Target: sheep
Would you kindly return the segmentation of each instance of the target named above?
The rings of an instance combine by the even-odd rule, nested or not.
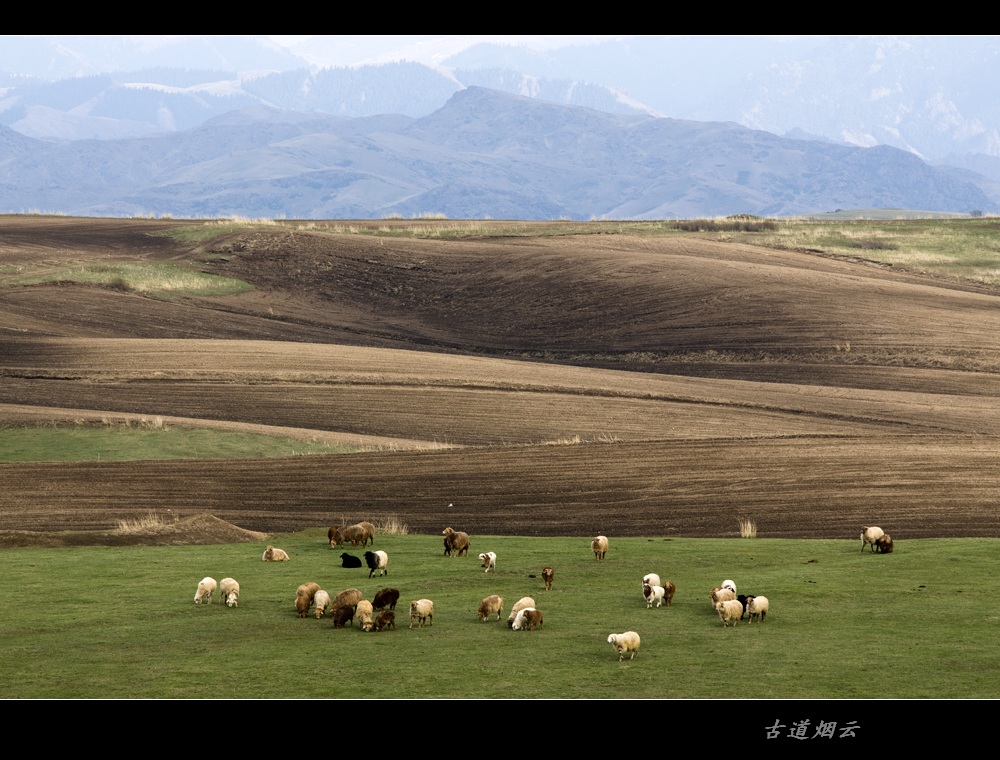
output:
[[[710,599],[713,607],[720,602],[736,600],[736,595],[734,591],[728,588],[723,588],[720,586],[716,586],[710,593]]]
[[[604,560],[608,547],[608,541],[607,536],[599,535],[594,537],[591,544],[592,551],[593,551],[597,560]]]
[[[334,604],[331,608],[330,614],[333,619],[334,624],[334,628],[343,628],[348,621],[353,623],[353,619],[355,612],[355,605],[338,605]]]
[[[299,618],[306,618],[314,600],[315,594],[321,590],[319,584],[312,582],[308,582],[300,585],[296,591],[295,607]]]
[[[205,577],[199,583],[194,598],[194,602],[197,606],[203,603],[208,604],[212,604],[212,597],[217,587],[217,583],[212,577]]]
[[[532,630],[543,625],[543,612],[532,607],[523,609],[519,612],[512,626],[512,630]]]
[[[334,548],[342,545],[343,541],[342,535],[340,534],[341,526],[331,526],[328,530],[328,536],[330,547]]]
[[[747,611],[749,615],[749,619],[748,624],[752,624],[753,619],[757,617],[761,623],[763,623],[769,610],[769,603],[767,597],[758,595],[749,599],[747,605]]]
[[[341,554],[342,563],[341,568],[358,568],[362,567],[362,562],[360,558],[345,552]]]
[[[615,649],[619,655],[619,662],[623,661],[625,653],[630,653],[630,660],[632,660],[640,647],[640,636],[632,630],[617,634],[613,633],[609,635],[607,640]]]
[[[550,566],[545,566],[542,571],[542,577],[544,582],[545,590],[549,591],[552,590],[552,586],[554,577],[554,569]]]
[[[361,545],[366,546],[370,540],[371,545],[374,545],[375,527],[371,522],[363,521],[356,525],[363,530],[364,538]]]
[[[519,601],[515,603],[511,610],[507,623],[508,623],[508,627],[512,627],[518,613],[525,608],[535,607],[535,600],[531,597],[522,597]]]
[[[486,568],[484,573],[489,573],[492,568],[495,574],[496,555],[493,551],[479,554],[479,558],[482,564],[482,567]]]
[[[662,581],[662,586],[664,589],[664,606],[670,607],[672,603],[672,599],[676,590],[675,584],[667,580]]]
[[[480,604],[478,610],[478,617],[482,622],[486,622],[491,616],[495,614],[498,621],[500,620],[504,607],[504,601],[503,597],[494,594],[484,598]]]
[[[355,615],[359,621],[362,631],[368,632],[372,630],[373,624],[373,616],[374,612],[372,603],[367,600],[361,600],[358,604],[355,611]]]
[[[395,615],[393,610],[383,610],[378,613],[375,619],[373,626],[374,631],[379,632],[387,629],[388,628],[395,628]]]
[[[433,602],[428,599],[421,599],[419,600],[414,600],[410,602],[410,623],[409,627],[412,629],[414,621],[418,621],[420,629],[424,626],[426,620],[429,625],[433,625],[433,613],[434,609]]]
[[[647,610],[652,608],[655,601],[657,609],[664,603],[666,594],[665,587],[657,585],[653,586],[644,583],[643,588],[643,593],[646,603]]]
[[[316,619],[321,619],[324,615],[331,605],[331,599],[328,592],[321,589],[315,593],[313,601],[315,605],[315,615]]]
[[[386,552],[382,551],[367,551],[364,556],[366,563],[370,570],[369,577],[372,578],[377,569],[380,576],[387,574],[387,569],[388,557]]]
[[[725,589],[729,589],[735,594],[737,593],[737,589],[734,581],[727,579],[722,582],[721,588]]]
[[[646,575],[642,579],[643,586],[649,585],[650,586],[662,586],[661,580],[659,575],[655,573],[650,573]]]
[[[467,533],[460,531],[454,531],[452,528],[448,527],[443,530],[442,534],[445,538],[445,554],[449,556],[460,556],[464,553],[467,557],[470,546],[470,539]]]
[[[268,544],[262,556],[262,561],[289,561],[289,556],[286,551],[274,547]]]
[[[735,599],[720,601],[715,604],[715,608],[719,616],[725,627],[728,627],[729,622],[733,623],[734,627],[738,624],[743,611],[742,603]]]
[[[874,526],[870,527],[864,527],[860,537],[862,543],[861,552],[863,553],[865,545],[871,544],[871,552],[874,553],[877,540],[884,535],[884,531],[879,527]]]
[[[223,579],[219,582],[219,587],[220,597],[229,608],[238,607],[238,602],[240,591],[239,583],[235,579],[227,577]]]
[[[737,596],[737,600],[741,603],[744,613],[746,612],[747,606],[751,599],[755,598],[755,595],[741,595],[743,594]],[[743,614],[741,614],[740,620],[744,619],[743,618]]]
[[[399,598],[399,591],[394,588],[383,588],[376,593],[373,602],[373,606],[375,610],[387,608],[393,611]]]
[[[893,552],[893,540],[889,534],[885,533],[876,540],[876,553],[888,554]]]
[[[356,607],[359,602],[363,599],[363,595],[361,591],[355,588],[350,588],[342,591],[337,594],[333,600],[332,606],[345,606]]]
[[[366,529],[357,524],[343,527],[339,529],[339,536],[341,543],[349,540],[354,548],[367,541],[368,533]]]

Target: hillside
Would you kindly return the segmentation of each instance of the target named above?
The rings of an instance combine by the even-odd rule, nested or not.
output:
[[[1000,480],[993,465],[1000,431],[1000,303],[988,289],[808,253],[777,251],[690,235],[550,234],[556,225],[536,224],[537,234],[453,239],[350,235],[336,225],[275,224],[222,227],[208,237],[165,236],[195,226],[181,221],[3,217],[0,231],[0,424],[15,424],[87,414],[162,415],[212,424],[267,426],[303,434],[369,437],[382,443],[370,453],[254,461],[0,464],[2,530],[108,529],[117,518],[170,509],[176,514],[208,513],[249,531],[288,531],[377,515],[397,515],[416,532],[438,533],[448,523],[477,534],[732,536],[745,516],[769,537],[852,538],[867,524],[881,524],[898,539],[951,535],[996,536],[1000,526],[994,504]],[[88,263],[182,264],[253,283],[254,289],[237,295],[152,297],[133,290],[70,283],[9,284],[16,279]]]

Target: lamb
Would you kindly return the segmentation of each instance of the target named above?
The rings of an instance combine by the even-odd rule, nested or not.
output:
[[[395,615],[393,610],[383,610],[378,613],[375,619],[373,626],[374,631],[379,632],[387,629],[388,628],[395,628]]]
[[[345,552],[341,554],[342,563],[341,568],[358,568],[362,567],[362,562],[360,558]]]
[[[374,612],[372,603],[367,600],[361,600],[358,604],[355,611],[355,615],[359,621],[362,631],[371,631],[373,626],[373,616]]]
[[[197,606],[203,603],[208,604],[212,604],[212,597],[217,587],[217,583],[212,577],[205,577],[199,583],[194,598],[194,602]]]
[[[643,593],[646,603],[647,610],[652,608],[654,601],[658,609],[664,603],[666,594],[665,588],[659,585],[651,586],[645,583],[643,586]]]
[[[364,556],[367,564],[370,570],[369,577],[372,578],[377,569],[380,576],[387,574],[387,569],[388,557],[386,552],[382,551],[367,551]]]
[[[661,580],[659,575],[655,573],[649,573],[643,577],[642,585],[657,586],[662,586]]]
[[[715,608],[719,616],[725,627],[728,627],[729,622],[733,623],[734,627],[738,624],[743,612],[742,604],[737,599],[730,599],[732,600],[720,601],[715,604]]]
[[[334,623],[334,628],[343,628],[348,621],[353,623],[353,619],[355,612],[355,605],[339,605],[334,604],[331,608],[330,613]]]
[[[871,526],[873,527],[864,527],[860,537],[862,542],[861,552],[863,553],[865,545],[870,544],[871,546],[871,552],[874,553],[877,540],[884,535],[884,531],[879,527]]]
[[[542,571],[542,577],[544,582],[545,590],[549,591],[552,590],[552,586],[554,577],[554,569],[550,566],[545,566]]]
[[[612,645],[619,655],[619,662],[623,661],[625,653],[630,653],[630,660],[633,659],[640,646],[640,637],[635,631],[628,631],[626,632],[617,634],[613,633],[608,636],[608,643]]]
[[[520,611],[517,615],[511,627],[514,631],[523,630],[532,630],[543,625],[543,615],[541,611],[533,607],[529,607]]]
[[[662,583],[664,590],[664,606],[670,607],[672,603],[672,599],[676,590],[675,584],[665,579]]]
[[[598,535],[592,540],[591,547],[597,560],[604,560],[608,548],[608,540],[606,536]]]
[[[373,606],[375,610],[387,608],[393,611],[400,596],[398,589],[392,588],[383,588],[376,593],[373,602]]]
[[[307,617],[314,600],[315,594],[321,590],[319,584],[312,582],[307,582],[299,586],[296,593],[295,606],[298,617],[303,618]]]
[[[504,606],[504,601],[503,597],[494,594],[484,598],[479,606],[478,613],[479,618],[482,622],[486,622],[492,615],[496,614],[496,618],[499,622]]]
[[[495,574],[496,555],[493,551],[479,554],[479,558],[482,563],[482,567],[486,568],[485,573],[489,573],[492,568]]]
[[[754,617],[758,618],[760,623],[764,623],[769,607],[769,603],[767,597],[758,595],[749,599],[747,605],[747,611],[749,614],[749,619],[748,624],[752,624]]]
[[[876,553],[888,554],[893,552],[893,540],[889,534],[885,533],[876,540]]]
[[[321,589],[315,593],[313,601],[315,605],[315,615],[316,619],[321,619],[331,605],[331,599],[328,592]]]
[[[412,628],[414,621],[418,621],[420,629],[424,626],[425,621],[428,621],[429,625],[433,625],[433,614],[434,608],[433,603],[430,599],[411,600],[410,607],[410,623],[409,627]]]
[[[728,588],[723,588],[720,586],[716,586],[710,593],[710,597],[713,607],[715,607],[717,603],[732,600],[736,600],[736,593],[732,590]]]
[[[522,597],[519,601],[515,603],[511,610],[507,623],[508,623],[508,627],[512,627],[518,613],[523,609],[531,607],[531,608],[535,607],[535,600],[531,597]]]
[[[268,545],[265,550],[262,556],[262,561],[289,561],[289,555],[284,550]]]
[[[235,579],[227,577],[223,579],[219,582],[219,590],[221,599],[224,600],[226,605],[231,608],[238,607],[238,600],[240,592],[240,588],[239,584]]]
[[[452,528],[448,527],[443,530],[442,534],[445,538],[445,554],[449,556],[460,556],[464,553],[467,556],[470,545],[469,535],[461,531],[454,531]]]

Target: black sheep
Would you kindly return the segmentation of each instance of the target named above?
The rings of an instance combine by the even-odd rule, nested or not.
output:
[[[358,568],[362,567],[362,563],[361,559],[346,552],[341,555],[343,568]]]

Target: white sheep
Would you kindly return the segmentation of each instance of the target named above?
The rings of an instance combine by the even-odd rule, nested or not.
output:
[[[194,603],[198,605],[203,603],[208,604],[212,604],[212,597],[217,587],[217,583],[212,577],[205,577],[199,582],[194,599]]]
[[[607,536],[599,535],[594,537],[591,544],[591,548],[594,553],[597,560],[604,560],[609,544]]]
[[[731,589],[718,586],[713,589],[710,593],[711,602],[714,607],[720,602],[735,600],[737,596],[735,592]]]
[[[221,599],[225,601],[225,604],[229,607],[238,607],[238,601],[240,593],[240,588],[239,584],[235,579],[227,577],[223,579],[219,582],[219,590]]]
[[[525,630],[532,630],[543,625],[544,616],[542,612],[533,607],[526,607],[518,612],[511,626],[514,631]]]
[[[661,579],[659,575],[655,573],[649,573],[643,577],[643,581],[642,582],[645,587],[647,585],[652,586],[662,586]]]
[[[494,613],[499,622],[504,606],[504,598],[495,594],[484,598],[478,608],[478,616],[481,621],[486,622]]]
[[[372,603],[368,600],[361,600],[356,606],[355,616],[358,620],[361,627],[362,631],[371,631],[373,626],[374,609]]]
[[[715,608],[719,616],[725,627],[727,627],[731,621],[734,627],[738,624],[743,612],[743,604],[739,601],[734,599],[719,602],[715,604]]]
[[[750,614],[748,624],[752,624],[753,619],[757,617],[762,624],[765,620],[769,607],[769,603],[766,597],[760,595],[748,599],[746,612]]]
[[[315,615],[317,619],[321,619],[325,614],[331,605],[331,598],[328,592],[321,589],[314,594],[313,601],[315,605]]]
[[[726,589],[726,588],[731,589],[735,596],[737,593],[737,589],[734,581],[727,579],[722,582],[721,588]]]
[[[415,620],[417,620],[421,629],[424,625],[426,620],[429,625],[433,625],[433,615],[434,609],[433,600],[425,599],[411,601],[410,606],[410,623],[409,627],[412,628]]]
[[[647,609],[652,608],[654,603],[658,609],[665,601],[666,591],[664,587],[659,585],[651,586],[645,583],[643,586],[643,593],[646,603]]]
[[[284,550],[268,545],[265,550],[262,556],[262,561],[289,561],[289,555]]]
[[[862,554],[866,544],[870,544],[872,553],[874,553],[876,548],[876,543],[878,539],[884,536],[884,531],[879,527],[874,526],[870,527],[864,527],[860,537],[862,543],[861,550]]]
[[[630,660],[633,659],[640,646],[640,637],[635,631],[628,631],[626,632],[617,634],[613,633],[608,636],[608,643],[615,648],[619,655],[619,662],[623,661],[625,653],[630,652]]]
[[[489,573],[492,568],[495,574],[496,555],[493,551],[479,554],[479,558],[482,563],[482,567],[486,568],[484,573]]]
[[[531,597],[522,597],[512,608],[507,622],[509,627],[512,627],[518,613],[522,610],[530,607],[535,608],[535,600]]]

